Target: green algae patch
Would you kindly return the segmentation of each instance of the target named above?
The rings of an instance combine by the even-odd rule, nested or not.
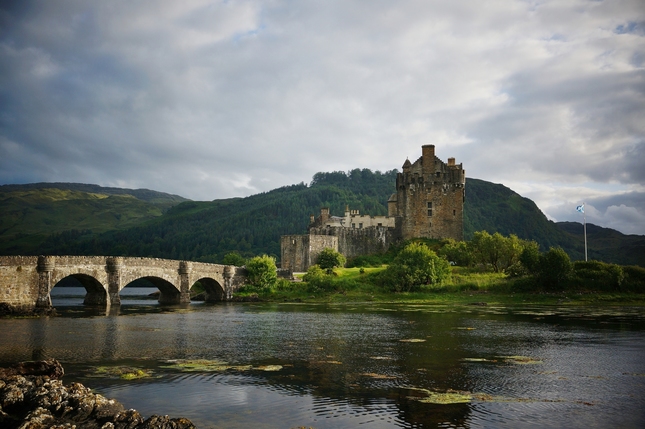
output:
[[[422,403],[445,405],[452,404],[459,404],[470,403],[474,397],[468,392],[450,390],[443,392],[417,388],[409,389],[424,396],[408,396],[408,398]]]
[[[364,377],[368,377],[374,379],[381,379],[386,380],[397,379],[398,377],[390,375],[381,374],[375,373],[361,373],[363,374],[359,374]]]
[[[406,398],[423,403],[444,405],[455,404],[460,404],[478,402],[513,403],[562,403],[567,401],[560,399],[519,398],[500,396],[496,396],[486,393],[473,393],[466,391],[460,391],[449,389],[445,391],[440,391],[417,388],[406,388],[414,394]],[[572,403],[583,403],[586,405],[593,405],[595,404],[579,401],[575,401]]]
[[[497,360],[493,360],[484,358],[462,358],[461,361],[468,362],[497,362]]]
[[[499,358],[504,360],[507,363],[523,365],[542,364],[543,361],[533,358],[525,356],[499,356]]]
[[[133,380],[137,379],[148,378],[152,376],[152,371],[150,370],[126,366],[115,366],[113,367],[103,366],[93,367],[92,372],[88,375],[89,377],[106,378],[118,378],[126,380]]]
[[[250,370],[254,367],[250,365],[231,365],[224,361],[199,359],[195,360],[186,360],[182,359],[180,360],[171,360],[166,362],[170,365],[163,365],[162,368],[179,370],[185,372],[221,372],[229,370],[244,371]]]
[[[263,371],[272,372],[276,371],[280,371],[283,367],[282,365],[262,365],[264,366],[260,366],[253,368],[255,369]]]

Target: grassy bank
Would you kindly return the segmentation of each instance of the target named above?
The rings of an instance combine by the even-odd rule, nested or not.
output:
[[[376,268],[348,268],[336,269],[332,275],[327,275],[309,282],[280,280],[274,288],[258,290],[248,286],[235,295],[241,298],[251,296],[263,301],[282,302],[347,303],[370,302],[388,303],[469,304],[532,304],[555,305],[618,305],[645,306],[645,294],[637,293],[597,292],[583,289],[560,291],[547,291],[537,288],[526,278],[510,278],[504,274],[457,267],[453,267],[450,279],[438,286],[428,286],[417,292],[391,292],[379,284],[379,277],[385,267]],[[298,275],[298,280],[302,280],[302,275]]]

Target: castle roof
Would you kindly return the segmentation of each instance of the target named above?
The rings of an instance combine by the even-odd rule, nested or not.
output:
[[[403,163],[403,168],[410,167],[412,165],[408,158],[406,158],[406,160],[404,164]]]
[[[388,202],[394,202],[398,201],[398,198],[396,193],[394,193],[389,197]]]

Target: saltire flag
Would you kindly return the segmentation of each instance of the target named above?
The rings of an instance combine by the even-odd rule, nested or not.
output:
[[[584,204],[577,206],[576,209],[578,212],[583,213],[584,213]]]

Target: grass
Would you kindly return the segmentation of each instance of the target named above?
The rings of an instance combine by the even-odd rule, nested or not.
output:
[[[377,285],[375,279],[387,266],[372,268],[343,268],[334,270],[334,275],[328,276],[316,285],[305,282],[290,282],[283,280],[272,290],[248,290],[240,295],[256,294],[261,301],[284,302],[344,303],[370,302],[389,303],[468,304],[478,303],[490,305],[501,304],[586,305],[626,305],[645,306],[645,293],[614,293],[579,291],[548,292],[527,290],[526,279],[508,277],[502,273],[495,273],[471,268],[453,267],[452,275],[449,280],[438,286],[427,286],[416,292],[390,292]]]

